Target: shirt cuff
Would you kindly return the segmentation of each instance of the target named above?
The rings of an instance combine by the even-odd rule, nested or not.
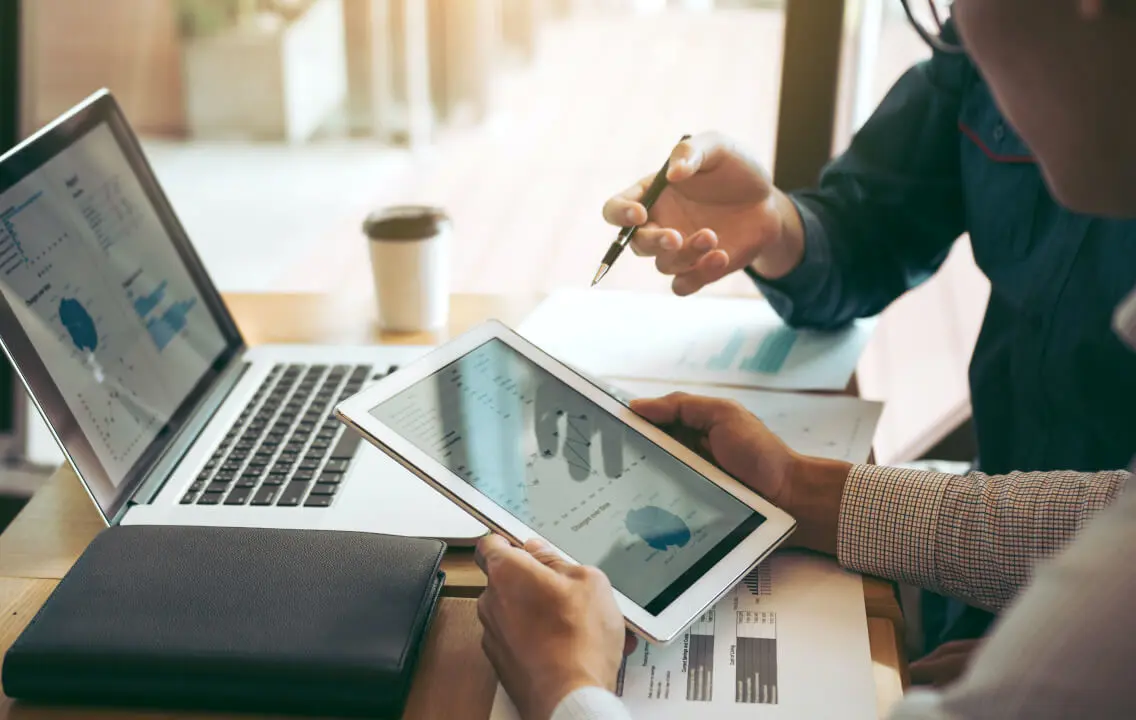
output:
[[[776,280],[765,279],[750,266],[746,266],[745,271],[777,313],[784,319],[788,320],[793,316],[795,304],[807,305],[828,279],[832,265],[832,251],[827,241],[824,227],[817,215],[806,205],[794,197],[789,197],[798,211],[804,231],[804,249],[801,262],[788,274]]]
[[[958,477],[949,474],[866,465],[857,465],[852,468],[845,485],[838,522],[837,552],[840,563],[846,568],[865,574],[878,576],[925,588],[936,588],[935,547],[940,508],[946,488]]]
[[[553,712],[550,720],[631,720],[631,716],[619,698],[608,690],[598,687],[590,686],[577,688],[561,701]]]

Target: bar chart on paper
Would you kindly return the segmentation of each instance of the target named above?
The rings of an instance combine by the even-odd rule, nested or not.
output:
[[[595,376],[648,380],[675,380],[783,390],[844,390],[873,328],[871,321],[861,321],[833,333],[788,328],[765,301],[759,299],[723,298],[682,298],[661,294],[565,290],[548,297],[518,328],[518,332],[550,354]]]
[[[617,676],[616,691],[632,717],[656,720],[752,720],[784,718],[867,720],[878,716],[867,632],[862,580],[830,560],[807,554],[779,553],[765,561],[670,645],[662,646],[641,642],[624,662]],[[491,720],[514,720],[519,717],[503,690],[498,689]]]
[[[736,613],[736,644],[735,648],[736,670],[735,702],[744,703],[777,704],[777,656],[776,613],[740,610]]]
[[[714,372],[727,372],[734,369],[749,373],[775,375],[782,370],[798,337],[798,331],[784,327],[778,327],[752,338],[742,329],[735,329],[723,346],[705,348],[692,344],[677,362],[680,366],[696,370],[705,369]]]

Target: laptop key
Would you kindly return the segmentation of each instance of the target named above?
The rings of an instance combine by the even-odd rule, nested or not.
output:
[[[274,474],[268,476],[264,481],[263,486],[282,486],[287,479],[287,474]]]
[[[318,484],[336,484],[340,482],[342,478],[342,475],[337,473],[322,473],[317,480]]]
[[[188,491],[183,497],[180,502],[180,504],[192,504],[197,496],[196,492]]]
[[[188,490],[194,493],[200,492],[204,487],[206,485],[206,481],[198,480],[191,484]]]
[[[312,480],[314,477],[314,468],[308,469],[300,468],[302,469],[296,471],[292,476],[293,480],[306,482]]]
[[[277,502],[277,506],[297,506],[307,491],[308,487],[308,483],[304,482],[290,482],[284,489]]]
[[[207,492],[222,492],[228,489],[230,483],[223,481],[217,481],[210,483],[206,489]]]
[[[313,495],[308,497],[305,503],[304,502],[305,507],[326,507],[330,506],[333,497],[329,495]]]
[[[317,483],[312,490],[312,495],[334,495],[338,489],[340,485],[331,483],[323,484]]]
[[[246,504],[252,491],[252,488],[245,488],[237,487],[229,493],[224,502],[225,505],[242,505]]]
[[[254,506],[260,506],[271,505],[276,496],[279,491],[279,486],[266,485],[259,488],[253,496],[250,504]]]
[[[347,471],[349,464],[349,459],[344,459],[334,458],[329,460],[324,468],[324,472],[333,473],[344,473]]]
[[[197,499],[197,504],[208,505],[218,505],[221,501],[223,494],[222,492],[205,492]]]
[[[350,431],[346,431],[340,439],[329,456],[334,459],[350,459],[355,455],[362,439],[357,433]]]
[[[256,487],[259,481],[259,477],[257,476],[250,477],[246,475],[241,477],[235,484],[235,488],[246,488],[250,489]]]

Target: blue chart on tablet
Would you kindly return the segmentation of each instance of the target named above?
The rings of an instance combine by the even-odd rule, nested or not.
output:
[[[645,605],[753,516],[755,512],[500,340],[492,339],[441,370],[371,409],[371,414],[581,563],[600,566],[628,598]],[[615,579],[634,577],[633,587],[621,587]]]

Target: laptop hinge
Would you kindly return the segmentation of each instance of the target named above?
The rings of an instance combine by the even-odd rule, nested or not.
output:
[[[131,506],[152,502],[181,461],[244,375],[250,366],[249,362],[237,361],[220,375],[211,390],[188,420],[186,424],[155,463],[152,469],[148,472],[119,517]]]

